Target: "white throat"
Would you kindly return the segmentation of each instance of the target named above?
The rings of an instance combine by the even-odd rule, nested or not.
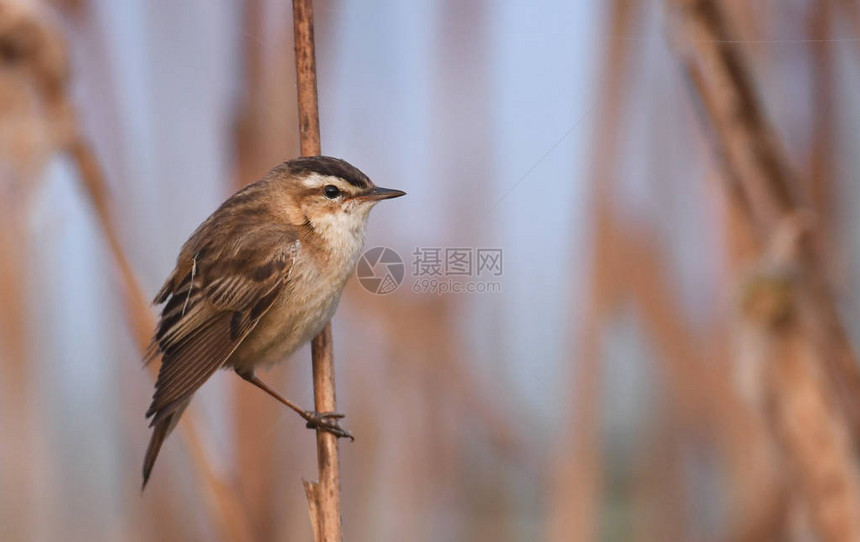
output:
[[[331,255],[334,262],[347,268],[347,272],[351,271],[357,260],[364,243],[366,226],[371,205],[357,205],[354,207],[345,209],[316,219],[312,224],[315,232],[322,238]]]

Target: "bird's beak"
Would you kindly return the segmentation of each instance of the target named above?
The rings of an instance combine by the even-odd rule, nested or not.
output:
[[[406,194],[404,191],[379,187],[375,186],[368,192],[357,197],[356,199],[368,201],[378,201],[400,197]]]

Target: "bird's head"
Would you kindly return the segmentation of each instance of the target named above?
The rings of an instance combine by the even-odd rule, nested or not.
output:
[[[340,242],[347,237],[362,237],[370,210],[379,201],[403,196],[406,192],[376,186],[364,173],[344,160],[325,156],[301,157],[287,162],[279,168],[288,180],[294,206],[293,213],[299,213],[298,219],[314,233],[332,242]]]

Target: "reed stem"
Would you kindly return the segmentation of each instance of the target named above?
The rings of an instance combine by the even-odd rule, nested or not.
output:
[[[298,96],[298,102],[301,155],[306,156],[319,155],[321,151],[313,24],[313,9],[311,0],[293,0],[295,53]],[[317,429],[318,482],[304,482],[312,525],[316,542],[340,542],[342,538],[341,503],[340,493],[338,438],[334,435]],[[330,322],[312,341],[313,375],[315,408],[318,412],[336,412],[335,382],[331,327]]]

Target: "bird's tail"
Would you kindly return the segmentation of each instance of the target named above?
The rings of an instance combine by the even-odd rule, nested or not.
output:
[[[143,481],[141,491],[145,489],[148,480],[163,443],[167,436],[171,433],[185,409],[189,405],[190,399],[180,405],[170,414],[161,419],[157,420],[153,425],[153,431],[145,456],[143,468]]]

